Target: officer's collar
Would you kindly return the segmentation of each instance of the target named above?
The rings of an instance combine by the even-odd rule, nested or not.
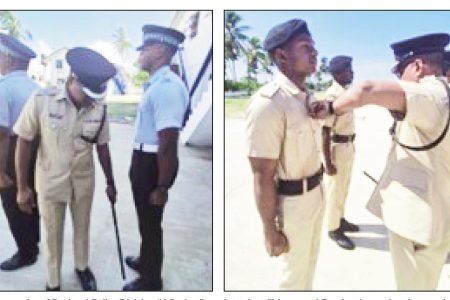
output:
[[[307,93],[301,90],[287,77],[283,74],[284,73],[279,72],[276,78],[276,81],[285,89],[290,93],[294,95],[301,94],[301,93],[305,94]]]
[[[64,88],[58,88],[55,97],[56,101],[69,100],[69,97],[67,92],[67,88],[65,85]]]
[[[342,91],[346,89],[345,87],[340,84],[340,83],[335,80],[333,80],[332,83],[332,87],[339,90],[343,90]]]
[[[156,82],[157,81],[169,71],[170,71],[170,69],[169,65],[164,65],[154,72],[150,79],[149,78],[148,84],[150,85]]]

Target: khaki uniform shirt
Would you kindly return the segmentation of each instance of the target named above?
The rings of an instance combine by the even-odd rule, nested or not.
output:
[[[321,166],[320,149],[321,128],[319,123],[311,118],[307,114],[306,102],[307,94],[294,85],[287,77],[280,72],[276,79],[262,87],[251,99],[247,111],[247,125],[246,130],[248,145],[247,153],[249,157],[265,158],[278,160],[277,173],[277,178],[291,180],[300,179],[315,174]]]
[[[336,134],[343,135],[353,135],[355,130],[354,125],[354,114],[352,110],[348,112],[343,114],[339,116],[335,116],[330,118],[325,119],[325,125],[332,128],[332,132]],[[334,79],[332,84],[325,93],[327,100],[332,101],[336,100],[339,96],[345,92],[345,89],[337,82]]]
[[[36,168],[36,186],[39,196],[45,201],[54,201],[67,202],[71,200],[75,189],[83,189],[88,184],[93,184],[94,168],[92,150],[92,144],[81,139],[81,135],[91,138],[95,137],[101,123],[104,103],[95,103],[78,110],[69,98],[65,89],[47,88],[38,91],[26,104],[14,128],[14,132],[23,139],[31,140],[37,135],[41,136]],[[98,137],[98,145],[105,144],[109,141],[109,123],[106,119],[104,126]]]
[[[448,133],[437,147],[427,151],[413,151],[405,149],[394,143],[391,148],[386,167],[379,184],[375,190],[368,205],[369,210],[383,218],[388,229],[403,237],[424,245],[428,245],[439,242],[450,237],[450,134]],[[433,76],[426,76],[419,83],[400,81],[400,84],[406,95],[406,102],[407,108],[404,120],[398,123],[396,132],[398,138],[402,143],[413,146],[422,146],[435,140],[442,133],[449,116],[447,93],[442,83]]]

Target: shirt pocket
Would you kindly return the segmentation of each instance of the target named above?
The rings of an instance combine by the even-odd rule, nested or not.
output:
[[[44,126],[45,130],[43,133],[43,138],[52,148],[54,147],[58,147],[61,142],[61,134],[63,134],[65,127],[64,121],[62,115],[53,113],[49,113],[45,121]]]
[[[82,136],[87,139],[92,140],[96,137],[98,131],[99,131],[101,123],[101,120],[87,120],[89,121],[84,121],[82,125]]]
[[[319,162],[320,158],[319,153],[319,149],[317,146],[317,137],[318,133],[316,128],[313,128],[306,120],[297,122],[288,127],[286,131],[285,153],[286,157],[287,167],[299,169],[294,173],[305,172],[305,167],[310,164],[315,165],[315,161]]]

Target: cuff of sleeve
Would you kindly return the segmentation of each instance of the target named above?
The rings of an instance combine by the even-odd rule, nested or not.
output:
[[[27,132],[21,131],[18,128],[14,127],[13,130],[13,132],[21,138],[26,140],[28,141],[32,141],[35,137],[36,136],[32,134]]]
[[[272,153],[265,151],[259,151],[253,150],[248,152],[248,157],[255,158],[272,159],[278,159],[279,157],[279,155],[274,153]]]

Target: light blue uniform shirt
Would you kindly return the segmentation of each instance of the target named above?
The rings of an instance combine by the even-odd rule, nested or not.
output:
[[[0,126],[3,127],[8,128],[12,135],[12,129],[20,114],[24,105],[31,95],[39,86],[36,82],[29,78],[26,71],[13,71],[0,78]]]
[[[137,112],[137,116],[135,124],[135,137],[134,142],[139,143],[155,145],[159,145],[158,131],[168,128],[181,128],[185,112],[189,102],[189,97],[188,92],[181,78],[170,70],[169,66],[163,66],[155,72],[148,82],[144,84],[144,91],[143,98],[139,105]]]

